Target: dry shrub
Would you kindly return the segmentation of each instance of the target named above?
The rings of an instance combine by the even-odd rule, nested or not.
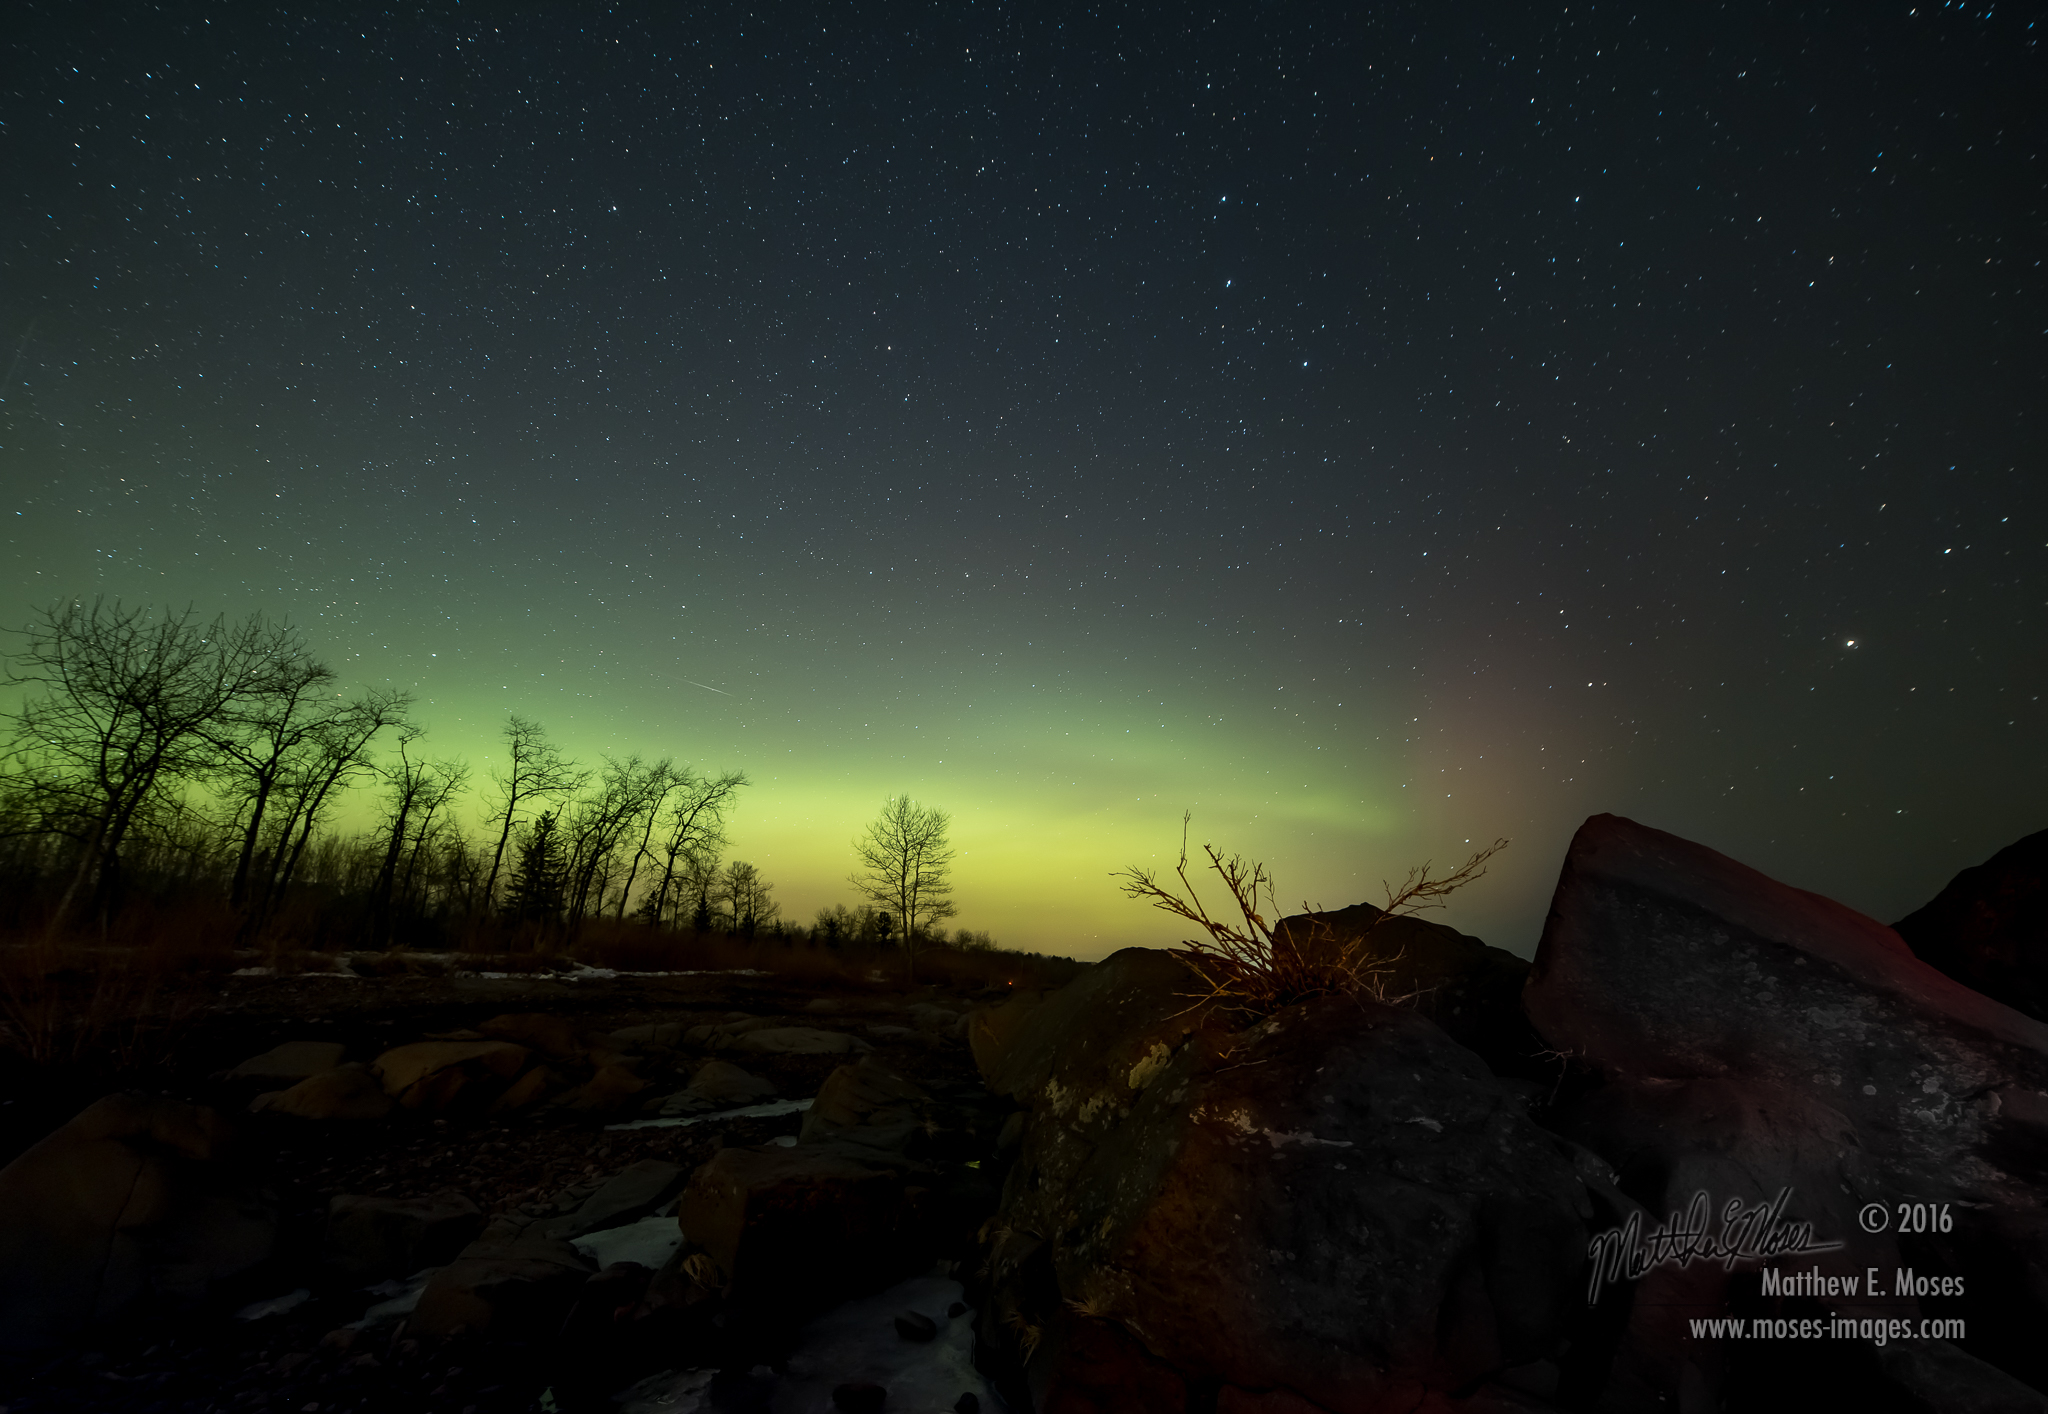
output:
[[[118,1072],[166,1063],[189,1026],[213,1000],[224,950],[181,948],[177,944],[126,946],[41,941],[0,943],[0,1041],[34,1065],[85,1064]]]
[[[451,961],[456,970],[464,972],[526,973],[549,971],[553,969],[555,959],[548,955],[537,953],[460,952],[452,955]]]
[[[834,948],[800,936],[779,937],[765,932],[750,938],[735,934],[657,929],[635,921],[595,920],[586,923],[573,954],[587,964],[634,972],[751,970],[768,973],[793,986],[866,988],[875,985],[871,972],[899,973],[901,952],[853,946]],[[980,990],[994,985],[1055,986],[1067,981],[1082,965],[1068,959],[989,948],[963,949],[931,942],[917,952],[920,981],[957,991]],[[504,970],[507,957],[479,958],[473,965]]]
[[[1199,927],[1206,936],[1185,941],[1176,954],[1197,980],[1200,988],[1189,994],[1197,1006],[1214,1002],[1226,1010],[1262,1016],[1309,997],[1332,994],[1363,995],[1384,1003],[1410,1000],[1387,995],[1384,979],[1400,955],[1383,956],[1374,948],[1373,935],[1385,920],[1442,906],[1447,896],[1484,876],[1486,863],[1509,842],[1501,838],[1443,877],[1432,876],[1429,862],[1411,870],[1400,890],[1386,884],[1387,904],[1365,931],[1341,939],[1316,910],[1302,905],[1310,920],[1308,929],[1267,924],[1268,914],[1279,920],[1272,879],[1263,864],[1204,845],[1210,868],[1223,883],[1242,922],[1212,918],[1188,874],[1187,829],[1190,817],[1184,816],[1183,840],[1176,871],[1181,890],[1160,884],[1154,871],[1134,866],[1111,876],[1120,879],[1123,892]]]
[[[1062,986],[1087,966],[1072,959],[996,948],[959,949],[949,945],[929,948],[919,953],[918,967],[925,980],[955,992],[983,990],[995,986],[1042,988]]]
[[[0,937],[0,1045],[37,1065],[79,1065],[116,1072],[164,1063],[191,1023],[215,999],[219,976],[238,965],[232,947],[235,919],[224,903],[201,895],[141,897],[96,929],[53,933],[47,911],[23,910]]]
[[[448,960],[438,955],[419,954],[403,948],[394,948],[380,953],[351,953],[347,959],[347,967],[360,976],[382,978],[405,976],[445,976],[450,970]]]
[[[872,961],[864,955],[811,946],[806,940],[759,934],[750,939],[742,935],[688,930],[667,931],[636,923],[613,920],[601,925],[587,925],[575,953],[589,964],[633,971],[763,971],[793,985],[824,986],[863,981]]]

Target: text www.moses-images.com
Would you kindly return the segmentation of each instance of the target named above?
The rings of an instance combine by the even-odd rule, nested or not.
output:
[[[1890,1340],[1916,1339],[1961,1341],[1967,1336],[1963,1318],[1932,1318],[1917,1320],[1890,1318],[1725,1318],[1694,1318],[1689,1321],[1691,1337],[1695,1339],[1778,1340],[1861,1339],[1881,1346]]]

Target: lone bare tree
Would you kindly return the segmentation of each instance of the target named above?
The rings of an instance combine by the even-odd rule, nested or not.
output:
[[[894,911],[900,924],[908,974],[914,979],[915,955],[926,929],[958,913],[951,899],[950,866],[956,852],[948,845],[949,814],[935,806],[917,806],[907,794],[889,798],[875,820],[852,843],[863,868],[849,878],[859,892],[878,906]]]
[[[547,737],[543,728],[537,723],[514,714],[510,716],[504,733],[507,749],[505,768],[490,773],[499,790],[500,802],[490,819],[502,825],[483,893],[484,908],[492,908],[504,855],[521,808],[539,799],[573,795],[585,778]]]

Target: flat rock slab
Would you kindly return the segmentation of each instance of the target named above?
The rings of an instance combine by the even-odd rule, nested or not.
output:
[[[381,1080],[364,1066],[353,1063],[304,1079],[284,1090],[257,1096],[250,1110],[317,1120],[375,1120],[385,1118],[396,1102],[386,1093]]]
[[[778,1089],[773,1081],[753,1075],[739,1066],[727,1061],[711,1060],[698,1069],[686,1089],[709,1103],[744,1104],[765,1099],[774,1095]]]
[[[845,1054],[869,1049],[868,1043],[847,1033],[804,1027],[768,1027],[740,1033],[725,1044],[736,1051],[770,1054]]]
[[[530,1054],[527,1048],[504,1041],[487,1040],[471,1042],[428,1041],[399,1046],[380,1055],[373,1065],[388,1095],[398,1096],[419,1082],[456,1066],[472,1065],[506,1080],[518,1074],[524,1067]]]
[[[327,1263],[342,1278],[363,1285],[410,1275],[424,1267],[446,1263],[473,1241],[484,1228],[484,1214],[465,1196],[452,1192],[417,1198],[401,1198],[340,1194],[331,1199],[323,1242]]]
[[[411,1316],[411,1327],[426,1335],[485,1334],[501,1338],[545,1338],[557,1331],[594,1267],[569,1242],[523,1236],[504,1240],[481,1239],[430,1278]]]
[[[652,1045],[671,1048],[683,1043],[684,1027],[678,1023],[652,1023],[620,1029],[610,1033],[610,1039],[622,1048]]]
[[[244,1060],[228,1073],[228,1080],[251,1081],[280,1086],[289,1086],[303,1079],[330,1071],[341,1064],[345,1049],[343,1043],[318,1041],[293,1041],[283,1043],[262,1054]]]
[[[662,1205],[682,1187],[687,1176],[680,1166],[660,1160],[646,1158],[613,1175],[572,1214],[549,1222],[543,1232],[547,1236],[571,1241],[591,1233],[640,1220]]]

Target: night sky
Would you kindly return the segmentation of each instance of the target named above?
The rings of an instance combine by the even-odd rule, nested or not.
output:
[[[530,714],[581,756],[636,750],[751,774],[733,834],[798,919],[850,895],[851,835],[896,790],[954,812],[961,925],[1080,957],[1177,936],[1109,880],[1126,863],[1170,863],[1181,830],[1269,861],[1287,903],[1369,901],[1410,865],[1513,837],[1492,874],[1441,918],[1526,955],[1576,824],[1608,810],[1687,836],[1889,921],[2048,816],[2048,525],[2043,6],[1039,6],[151,5],[15,0],[0,75],[0,482],[10,623],[62,594],[290,616],[352,682],[413,686],[435,745],[485,767],[506,712]]]

